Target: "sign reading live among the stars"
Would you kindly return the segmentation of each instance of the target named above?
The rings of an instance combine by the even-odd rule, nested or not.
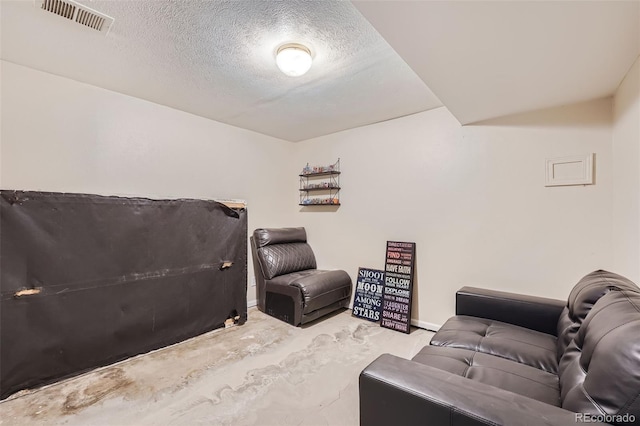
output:
[[[353,315],[362,318],[379,323],[382,303],[382,296],[384,284],[384,271],[364,268],[359,268],[357,278],[353,308]]]
[[[411,307],[412,293],[414,273],[415,257],[415,243],[409,242],[400,242],[388,241],[387,246],[385,268],[385,280],[382,301],[382,311],[381,326],[406,333],[410,333]]]

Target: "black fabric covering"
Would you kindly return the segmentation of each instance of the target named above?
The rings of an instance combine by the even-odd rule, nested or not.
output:
[[[215,201],[192,200],[157,200],[89,195],[34,192],[1,191],[0,243],[0,399],[16,391],[42,384],[171,344],[223,326],[226,319],[238,316],[240,325],[246,321],[247,212],[241,209],[231,209]],[[39,290],[38,294],[17,296],[17,292],[27,289]],[[231,267],[221,268],[224,262],[232,262]]]

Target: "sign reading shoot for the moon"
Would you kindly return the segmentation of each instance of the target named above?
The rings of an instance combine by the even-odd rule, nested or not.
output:
[[[379,323],[382,301],[382,295],[384,283],[384,271],[364,268],[359,268],[357,277],[353,308],[353,315],[362,318]]]
[[[409,242],[400,242],[388,241],[387,246],[385,268],[385,276],[384,289],[382,299],[382,311],[381,326],[406,333],[410,332],[412,290],[414,277],[415,253],[415,243]]]

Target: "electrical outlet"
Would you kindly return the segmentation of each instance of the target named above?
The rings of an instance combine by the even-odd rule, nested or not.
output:
[[[251,287],[255,287],[256,285],[256,281],[255,277],[251,277],[251,281],[250,279],[251,285],[250,283]]]

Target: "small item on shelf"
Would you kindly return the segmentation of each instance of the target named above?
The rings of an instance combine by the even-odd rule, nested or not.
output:
[[[340,205],[339,197],[340,187],[340,158],[333,164],[322,166],[312,166],[308,163],[303,168],[300,177],[300,199],[299,204],[302,206],[313,206]],[[318,196],[315,196],[317,191]]]

